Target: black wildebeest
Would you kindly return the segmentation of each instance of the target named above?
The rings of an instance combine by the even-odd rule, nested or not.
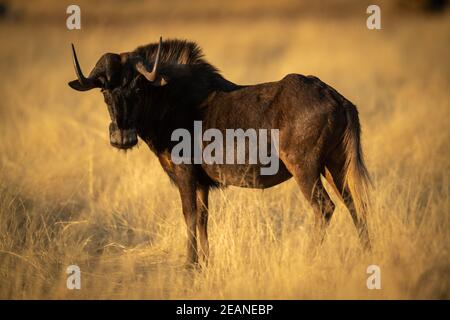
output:
[[[231,185],[244,187],[265,188],[276,185],[294,176],[302,192],[314,209],[318,240],[322,239],[335,207],[323,186],[320,178],[323,174],[347,206],[359,234],[362,243],[366,248],[370,247],[366,221],[368,173],[364,164],[360,142],[360,125],[356,107],[335,90],[314,76],[289,74],[280,81],[246,86],[237,85],[227,80],[210,64],[205,60],[199,47],[193,42],[174,40],[160,42],[139,47],[133,51],[119,54],[107,53],[100,58],[87,78],[83,75],[75,50],[72,45],[73,60],[77,79],[68,83],[74,90],[83,91],[97,88],[101,89],[111,117],[110,132],[110,144],[116,148],[127,149],[137,145],[138,135],[157,156],[163,168],[178,188],[181,196],[182,208],[188,232],[188,264],[198,263],[197,244],[197,227],[200,241],[200,253],[206,262],[209,252],[207,233],[208,207],[208,193],[210,188]],[[273,175],[260,175],[261,164],[240,165],[220,164],[174,164],[171,158],[171,151],[175,144],[170,135],[175,129],[184,128],[191,131],[195,120],[202,121],[203,129],[214,128],[221,130],[232,128],[279,129],[279,171]]]

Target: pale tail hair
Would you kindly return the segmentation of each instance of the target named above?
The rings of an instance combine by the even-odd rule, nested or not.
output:
[[[353,199],[358,215],[366,215],[369,209],[369,189],[372,183],[367,169],[365,165],[361,146],[360,137],[361,132],[357,108],[352,104],[346,104],[345,106],[346,110],[347,126],[344,133],[343,142],[345,157],[345,170],[344,187],[347,187]]]

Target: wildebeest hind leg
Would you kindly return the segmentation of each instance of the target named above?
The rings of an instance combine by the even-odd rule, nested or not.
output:
[[[322,170],[319,165],[304,162],[293,166],[292,165],[287,167],[297,182],[304,196],[310,203],[313,208],[315,216],[314,224],[316,231],[313,237],[313,243],[320,244],[322,243],[325,236],[325,232],[334,211],[335,206],[326,191],[320,179],[320,173]]]

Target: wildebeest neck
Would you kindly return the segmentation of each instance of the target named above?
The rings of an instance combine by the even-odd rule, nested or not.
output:
[[[161,72],[168,77],[169,82],[166,86],[155,88],[149,85],[143,96],[144,101],[137,117],[137,128],[139,136],[153,149],[160,151],[168,148],[171,144],[170,137],[172,131],[179,128],[185,128],[189,130],[193,125],[194,120],[201,120],[202,105],[209,95],[217,91],[231,91],[240,87],[223,78],[215,69],[209,65],[199,64],[194,65],[162,65]]]

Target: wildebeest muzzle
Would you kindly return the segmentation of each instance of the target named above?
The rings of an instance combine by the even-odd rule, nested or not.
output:
[[[131,148],[136,145],[138,141],[136,129],[131,128],[127,129],[119,129],[116,123],[111,123],[109,127],[110,137],[110,142],[112,146],[121,149],[127,149]]]

